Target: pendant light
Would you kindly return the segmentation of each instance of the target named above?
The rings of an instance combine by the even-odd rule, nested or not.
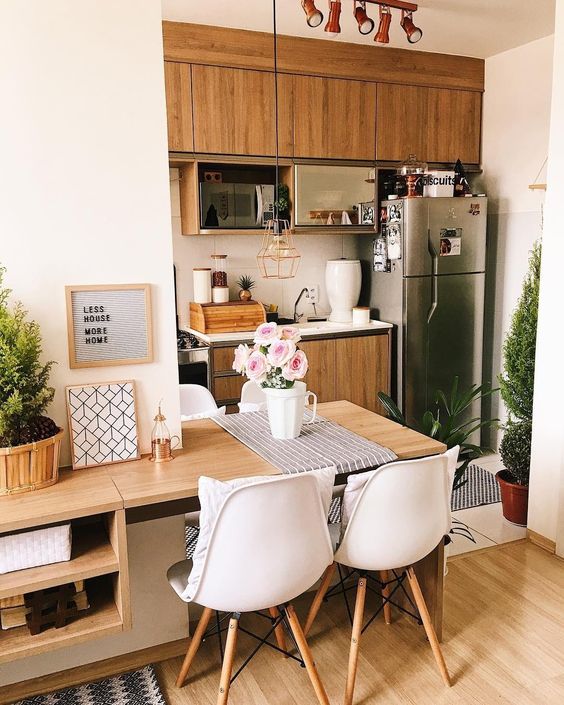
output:
[[[275,131],[275,183],[273,213],[273,218],[267,222],[263,236],[262,246],[257,256],[257,262],[262,279],[287,279],[295,277],[301,257],[294,244],[292,231],[288,220],[279,218],[279,201],[278,196],[279,182],[279,130],[278,107],[278,78],[277,45],[276,0],[273,0],[273,35],[274,57],[274,85]]]

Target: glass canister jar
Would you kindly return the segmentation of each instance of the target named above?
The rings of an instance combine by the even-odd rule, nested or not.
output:
[[[212,288],[219,287],[227,287],[227,255],[221,254],[211,254],[212,266]]]

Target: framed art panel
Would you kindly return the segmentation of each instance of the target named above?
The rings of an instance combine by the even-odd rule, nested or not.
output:
[[[138,443],[137,422],[134,381],[129,380],[66,387],[66,395],[73,469],[78,469],[138,459],[140,457]]]
[[[123,284],[121,285],[85,285],[65,287],[66,291],[69,362],[71,368],[80,368],[151,362],[153,358],[150,284]]]

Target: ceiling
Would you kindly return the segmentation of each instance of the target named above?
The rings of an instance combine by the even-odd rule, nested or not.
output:
[[[555,0],[421,0],[415,21],[423,29],[423,37],[419,43],[410,46],[399,24],[399,11],[395,11],[390,34],[390,46],[486,58],[553,33]],[[272,32],[272,0],[161,0],[163,19]],[[321,26],[315,29],[308,28],[299,0],[277,0],[278,33],[304,37],[325,38],[329,41],[347,41],[374,45],[376,51],[386,49],[373,43],[373,35],[361,36],[358,32],[352,14],[352,0],[342,0],[341,33],[337,40],[327,37]],[[316,0],[317,7],[327,16],[327,0]],[[368,12],[373,18],[377,16],[377,6],[371,6]]]

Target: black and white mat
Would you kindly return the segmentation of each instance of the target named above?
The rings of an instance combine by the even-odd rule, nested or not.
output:
[[[141,669],[125,674],[115,676],[95,683],[91,683],[20,701],[13,705],[167,705],[160,689],[153,666],[147,666]]]
[[[456,511],[501,502],[499,487],[495,475],[477,465],[472,464],[468,467],[464,477],[467,481],[463,486],[453,492],[451,502],[451,507],[452,511]]]

